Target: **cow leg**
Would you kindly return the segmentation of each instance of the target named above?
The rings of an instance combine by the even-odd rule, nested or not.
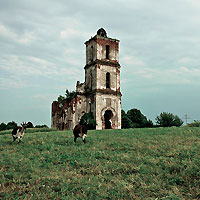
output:
[[[83,134],[82,139],[82,140],[85,144],[86,142],[85,138],[88,136],[85,134]]]
[[[18,138],[14,136],[13,136],[13,142]]]
[[[22,136],[20,136],[18,144],[19,143],[23,142],[22,141]]]
[[[76,144],[77,137],[74,137],[74,141]]]

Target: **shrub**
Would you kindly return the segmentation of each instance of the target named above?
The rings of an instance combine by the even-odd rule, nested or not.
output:
[[[84,125],[88,128],[87,129],[91,130],[96,129],[96,121],[95,120],[92,112],[88,112],[90,113],[85,113],[81,118],[79,123],[80,125]]]
[[[27,128],[33,128],[34,127],[32,123],[33,122],[28,122],[27,124]]]
[[[176,126],[178,127],[182,125],[183,123],[183,122],[177,115],[173,115],[172,113],[163,112],[158,116],[156,118],[156,122],[159,126],[163,127],[167,127]]]
[[[12,122],[8,122],[6,128],[7,126],[8,131],[10,129],[16,128],[14,127],[17,127],[17,123],[13,121]]]
[[[48,128],[48,126],[44,124],[45,125],[36,125],[35,128]]]
[[[0,125],[0,131],[5,130],[7,129],[7,125],[6,124],[2,122]]]
[[[196,120],[193,120],[195,121],[189,124],[186,125],[189,127],[200,127],[200,121]]]
[[[69,91],[67,88],[66,90],[65,97],[61,95],[60,94],[57,100],[59,103],[63,103],[64,100],[69,101],[71,101],[75,95],[77,93],[74,91]]]

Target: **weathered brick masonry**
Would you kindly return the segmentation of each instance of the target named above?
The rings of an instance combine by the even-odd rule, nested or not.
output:
[[[72,130],[79,122],[84,113],[92,112],[94,116],[97,123],[96,128],[97,130],[109,128],[116,129],[121,129],[121,103],[120,80],[119,48],[119,40],[110,38],[108,38],[105,30],[101,28],[97,31],[97,35],[96,35],[89,40],[85,42],[86,48],[86,64],[84,68],[85,70],[85,82],[81,83],[77,80],[76,89],[76,94],[73,99],[69,102],[66,101],[62,103],[55,101],[52,104],[52,127],[56,127],[56,128],[61,130],[66,129]]]

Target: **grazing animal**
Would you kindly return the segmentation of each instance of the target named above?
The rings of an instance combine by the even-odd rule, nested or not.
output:
[[[86,142],[85,138],[87,137],[87,127],[83,125],[78,124],[78,125],[75,126],[73,130],[74,137],[74,141],[75,143],[78,137],[82,137],[82,140],[85,144]]]
[[[26,130],[27,126],[27,124],[23,122],[21,125],[22,126],[18,126],[14,128],[13,127],[12,134],[13,138],[13,142],[18,138],[19,139],[18,143],[21,143],[22,139],[24,135],[24,131]]]

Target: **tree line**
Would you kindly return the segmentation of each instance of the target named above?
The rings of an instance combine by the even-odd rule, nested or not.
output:
[[[171,113],[165,112],[159,113],[161,114],[156,117],[156,124],[155,124],[144,115],[142,114],[140,110],[139,110],[135,108],[131,109],[126,112],[123,109],[121,112],[121,124],[123,129],[130,128],[143,128],[148,127],[146,128],[155,127],[168,127],[175,126],[180,127],[183,123],[183,122],[178,116]],[[85,113],[82,117],[79,123],[83,125],[87,125],[90,129],[95,129],[96,125],[96,122],[92,113]],[[62,103],[65,101],[71,101],[71,99],[75,96],[76,92],[74,91],[70,91],[66,88],[65,95],[66,96],[59,95],[58,99],[56,100],[60,103]]]
[[[146,116],[142,114],[140,110],[133,108],[135,109],[131,109],[126,112],[122,109],[121,115],[121,119],[122,129],[131,128],[141,128],[162,127],[169,127],[173,126],[180,127],[183,123],[183,122],[178,116],[171,113],[166,112],[162,112],[161,114],[156,117],[156,124],[154,125],[152,121],[148,119],[147,118]],[[88,129],[95,129],[96,127],[96,122],[92,113],[85,113],[82,117],[80,121],[80,124],[89,126],[88,127]],[[12,129],[16,127],[17,127],[17,123],[13,121],[12,122],[8,122],[6,125],[3,121],[0,125],[0,131]],[[48,126],[46,125],[38,125],[34,126],[32,122],[28,122],[27,124],[27,128],[48,128]],[[190,126],[197,126],[199,127],[200,122],[198,121],[193,122],[195,123],[190,124]]]
[[[162,112],[161,114],[156,117],[156,125],[154,125],[152,121],[147,119],[147,117],[142,114],[140,110],[134,108],[127,111],[127,114],[123,109],[122,112],[122,116],[121,114],[122,122],[122,127],[123,129],[128,128],[136,128],[155,127],[170,127],[175,126],[180,127],[183,123],[183,122],[178,116],[171,113],[166,112]]]
[[[13,121],[9,122],[7,124],[3,122],[0,124],[0,131],[12,129],[16,127],[17,127],[17,123]],[[45,125],[38,125],[34,126],[32,122],[28,122],[27,124],[27,128],[48,128],[48,126],[44,124]]]
[[[121,119],[122,129],[133,128],[143,128],[162,127],[168,127],[175,126],[180,127],[183,123],[183,122],[178,116],[171,113],[163,112],[158,116],[156,118],[156,124],[154,125],[152,121],[148,119],[147,118],[146,116],[142,114],[140,110],[133,108],[135,109],[131,109],[126,112],[123,110],[122,109],[121,115]],[[89,129],[95,129],[96,127],[96,122],[94,118],[93,113],[85,113],[81,118],[79,123],[82,125],[86,125],[88,128]]]

